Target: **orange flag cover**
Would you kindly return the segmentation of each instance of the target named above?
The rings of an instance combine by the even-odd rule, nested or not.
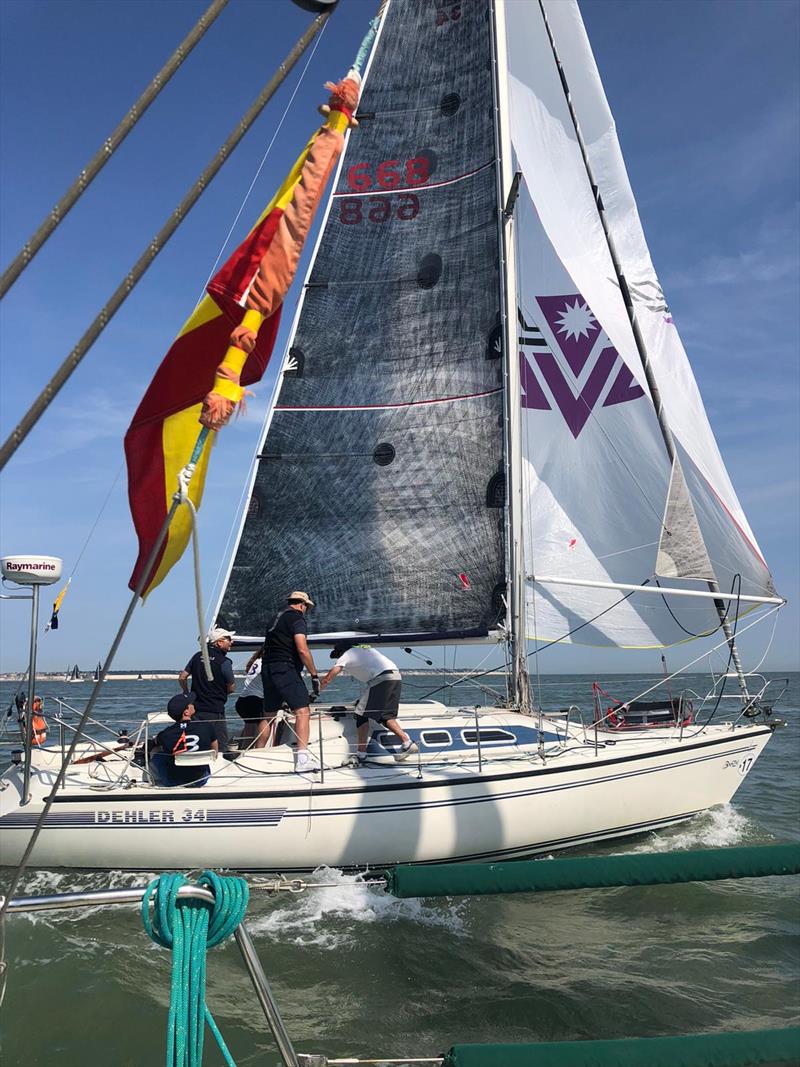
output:
[[[245,386],[260,380],[269,363],[278,329],[282,304],[295,275],[304,243],[331,172],[343,149],[345,131],[353,122],[360,86],[360,76],[354,70],[333,89],[329,104],[321,109],[328,119],[312,137],[278,191],[250,233],[210,283],[207,291],[169,350],[136,411],[125,438],[130,506],[140,550],[128,587],[135,589],[171,506],[179,474],[189,461],[203,425],[210,428],[187,492],[195,507],[200,506],[211,448],[217,431],[225,424],[243,395]],[[178,508],[142,592],[143,597],[160,584],[183,553],[191,533],[191,517],[186,508]]]

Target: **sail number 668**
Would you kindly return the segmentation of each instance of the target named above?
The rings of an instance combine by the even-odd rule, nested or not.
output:
[[[339,221],[346,225],[358,224],[366,218],[369,222],[378,223],[386,222],[392,216],[400,220],[405,221],[415,218],[419,212],[419,200],[417,196],[408,193],[399,195],[396,208],[391,197],[370,197],[365,199],[348,197],[339,200]]]

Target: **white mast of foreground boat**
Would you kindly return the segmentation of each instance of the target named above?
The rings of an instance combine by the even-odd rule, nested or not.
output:
[[[537,1],[558,72],[578,145],[619,288],[621,293],[664,443],[673,471],[680,465],[675,440],[664,410],[659,390],[636,314],[628,284],[625,278],[606,214],[600,189],[594,174],[573,101],[543,0]],[[699,596],[713,599],[739,683],[743,702],[748,703],[750,699],[746,678],[735,642],[735,634],[730,622],[726,605],[716,577],[706,578],[709,592],[655,588],[649,591],[689,596]],[[529,580],[552,584],[571,584],[589,587],[639,591],[648,591],[648,587],[627,584],[607,583],[577,579],[547,578],[529,574]],[[783,604],[782,598],[770,598],[736,595],[737,600],[766,604]]]
[[[495,144],[497,187],[497,205],[501,280],[500,309],[504,386],[504,458],[506,477],[506,527],[507,621],[511,652],[511,676],[510,692],[512,703],[525,713],[531,712],[530,684],[527,663],[527,642],[523,522],[521,393],[516,319],[517,297],[513,204],[520,179],[514,176],[509,123],[506,43],[505,0],[494,0],[492,7],[492,44]]]

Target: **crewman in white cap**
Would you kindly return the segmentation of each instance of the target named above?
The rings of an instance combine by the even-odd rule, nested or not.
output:
[[[208,680],[201,652],[195,653],[179,676],[179,684],[184,693],[193,691],[196,696],[194,703],[196,720],[211,722],[221,751],[229,750],[230,746],[228,729],[225,717],[225,706],[228,695],[236,689],[232,662],[228,655],[236,632],[214,626],[209,632],[207,638],[208,652],[212,670],[212,678]]]
[[[301,674],[304,667],[308,670],[315,695],[320,693],[319,677],[307,641],[307,611],[315,606],[307,592],[294,591],[287,597],[288,605],[275,616],[266,632],[262,662],[262,674],[264,698],[264,715],[270,718],[285,703],[295,715],[295,731],[297,739],[295,770],[299,773],[319,770],[319,764],[308,752],[309,724],[310,716],[309,695]]]

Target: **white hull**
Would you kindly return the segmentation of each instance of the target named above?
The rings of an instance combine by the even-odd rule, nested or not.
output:
[[[548,724],[548,729],[563,731],[559,739],[546,745],[544,762],[534,746],[509,756],[484,752],[480,769],[473,753],[457,762],[412,761],[326,769],[324,777],[286,773],[288,747],[264,751],[263,766],[274,765],[270,772],[247,772],[260,761],[248,752],[235,763],[220,760],[203,788],[159,788],[143,781],[107,791],[81,767],[68,775],[66,788],[58,793],[30,861],[37,866],[157,870],[206,866],[239,870],[302,871],[325,865],[342,868],[382,867],[394,864],[518,857],[659,828],[730,800],[771,736],[770,727],[722,724],[684,732],[643,730],[613,737],[600,734],[602,745],[596,752],[591,738],[573,727],[565,740],[562,725]],[[33,800],[20,808],[21,772],[13,767],[0,780],[0,852],[4,866],[18,862],[58,768],[59,752],[37,752],[38,766],[32,777]],[[529,717],[487,711],[480,723],[532,725]],[[454,731],[476,721],[446,714],[426,717],[431,728],[449,724]],[[114,757],[102,766],[112,770]]]

